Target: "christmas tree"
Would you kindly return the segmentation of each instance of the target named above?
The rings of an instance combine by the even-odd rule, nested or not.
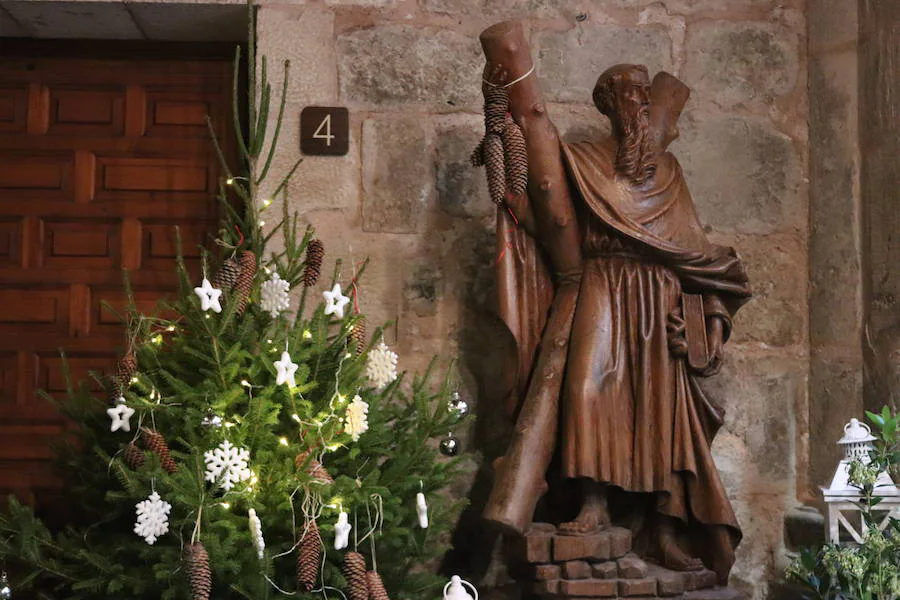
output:
[[[289,65],[285,63],[278,114],[268,135],[272,90],[262,58],[257,87],[252,67],[244,136],[235,90],[235,128],[243,168],[228,164],[219,150],[225,173],[219,189],[223,217],[216,243],[205,251],[199,283],[179,259],[180,293],[153,315],[139,314],[132,301],[121,317],[126,326],[125,349],[114,375],[100,378],[106,393],[98,398],[85,383],[69,385],[68,397],[57,405],[79,427],[60,443],[59,455],[78,519],[63,532],[52,532],[26,507],[12,498],[0,516],[0,556],[15,569],[14,590],[47,589],[69,600],[119,597],[155,599],[270,598],[286,595],[385,600],[439,595],[441,580],[424,567],[442,553],[447,531],[460,507],[440,493],[456,474],[457,460],[439,454],[436,442],[458,423],[466,411],[454,410],[450,379],[432,387],[432,370],[408,382],[396,372],[397,357],[383,342],[381,328],[368,338],[356,295],[365,264],[354,265],[342,279],[340,260],[331,276],[322,272],[325,247],[310,228],[298,234],[298,219],[284,210],[278,224],[265,229],[260,217],[274,198],[282,199],[299,162],[273,186],[267,184],[284,114]],[[455,454],[454,437],[443,442],[443,454]],[[284,240],[276,252],[270,250],[274,236]],[[255,65],[251,38],[248,63]],[[274,190],[261,199],[260,188]]]

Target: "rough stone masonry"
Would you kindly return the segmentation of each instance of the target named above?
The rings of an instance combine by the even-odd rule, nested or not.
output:
[[[807,33],[802,0],[329,0],[309,3],[289,0],[261,5],[258,24],[259,49],[273,64],[291,58],[292,68],[284,141],[276,168],[286,169],[298,156],[299,110],[311,104],[348,106],[351,116],[351,147],[347,157],[307,157],[288,191],[291,208],[317,227],[332,259],[372,259],[361,288],[362,309],[376,322],[394,320],[385,340],[397,348],[403,369],[421,369],[434,354],[455,359],[464,397],[475,405],[479,420],[464,436],[464,447],[473,452],[472,477],[454,492],[478,502],[491,459],[504,449],[497,407],[490,400],[499,365],[491,345],[501,333],[492,312],[494,263],[500,250],[494,245],[494,218],[482,172],[469,167],[468,155],[482,133],[479,84],[483,62],[476,35],[488,25],[508,17],[525,19],[551,117],[569,138],[592,135],[607,125],[591,104],[590,90],[600,71],[617,62],[635,62],[672,72],[694,89],[673,150],[682,162],[702,220],[716,230],[714,241],[735,246],[748,264],[756,298],[739,313],[723,373],[707,383],[727,411],[726,424],[714,446],[715,457],[745,533],[731,583],[757,600],[766,596],[766,582],[775,579],[784,565],[784,515],[808,496],[808,346]],[[469,552],[480,563],[461,566],[483,578],[484,589],[505,583],[502,567],[486,568],[483,553]],[[459,534],[457,542],[481,538],[474,527]]]

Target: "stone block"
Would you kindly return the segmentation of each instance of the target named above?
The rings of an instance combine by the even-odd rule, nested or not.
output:
[[[534,578],[537,580],[543,581],[560,579],[561,575],[561,568],[559,565],[551,564],[538,564],[534,566]]]
[[[424,28],[393,24],[353,30],[339,36],[337,41],[342,98],[349,103],[380,107],[404,105],[413,103],[424,104],[435,111],[452,111],[461,107],[478,108],[481,103],[480,83],[483,59],[477,36],[450,29]]]
[[[691,591],[684,594],[683,600],[747,600],[747,596],[737,590],[730,588],[715,588],[705,590],[695,591]]]
[[[563,578],[572,580],[577,579],[587,579],[591,577],[592,571],[588,562],[584,561],[568,561],[562,564],[562,568]]]
[[[521,539],[524,549],[523,557],[526,562],[533,563],[547,563],[551,562],[552,531],[543,530],[532,526]]]
[[[618,559],[617,564],[619,577],[625,579],[640,579],[647,576],[648,569],[648,565],[642,560],[635,555],[629,554]]]
[[[648,596],[652,596],[656,595],[657,587],[656,579],[648,578],[642,579],[618,579],[618,593],[620,597]]]
[[[705,21],[689,27],[686,44],[685,82],[693,88],[693,96],[700,102],[713,102],[721,107],[729,108],[755,103],[768,105],[777,97],[789,93],[797,85],[799,72],[798,43],[797,36],[774,24],[761,22]]]
[[[461,15],[469,15],[477,18],[490,17],[492,21],[501,18],[535,18],[572,17],[579,12],[577,8],[564,1],[554,0],[423,0],[422,4],[425,10],[432,12],[441,13],[457,17]]]
[[[617,592],[617,580],[583,579],[580,580],[563,580],[560,582],[559,591],[562,595],[581,597],[614,597]]]
[[[616,558],[626,555],[632,548],[632,535],[630,530],[618,527],[613,527],[608,530],[610,538],[610,558]]]
[[[610,537],[606,531],[594,535],[578,536],[568,536],[558,535],[553,537],[553,561],[561,562],[580,559],[606,560],[610,556]]]
[[[560,591],[560,585],[561,581],[558,579],[553,580],[537,581],[531,585],[532,592],[539,595],[557,595]]]
[[[591,564],[593,577],[600,579],[613,579],[617,577],[618,571],[618,567],[616,561],[608,561],[604,562]]]
[[[717,583],[717,578],[715,573],[707,569],[687,572],[685,574],[685,590],[690,591],[703,590],[715,587]]]
[[[425,213],[433,201],[434,193],[433,164],[428,158],[432,147],[430,126],[419,117],[405,116],[392,116],[366,120],[363,125],[362,142],[364,199],[362,212],[363,230],[368,232],[411,233],[418,231],[424,220]]]
[[[691,113],[680,119],[682,136],[671,147],[684,169],[684,173],[702,223],[717,231],[734,231],[742,233],[770,234],[776,231],[789,231],[806,226],[805,201],[801,193],[803,168],[792,140],[774,129],[768,121],[749,117],[725,116]]]
[[[438,205],[444,213],[458,217],[486,217],[492,215],[497,210],[490,200],[484,168],[475,168],[470,161],[472,151],[482,138],[484,130],[483,120],[479,117],[473,117],[463,122],[457,122],[450,124],[438,124],[436,131],[437,135],[435,160],[436,170],[436,181]]]
[[[677,596],[685,591],[685,574],[665,569],[655,565],[651,565],[649,571],[649,576],[655,579],[657,583],[657,594],[662,597],[666,597]]]
[[[652,77],[659,70],[673,70],[672,42],[665,28],[654,26],[628,28],[605,23],[600,24],[586,23],[562,32],[552,31],[539,32],[534,35],[531,45],[536,53],[537,71],[548,101],[592,104],[592,91],[598,77],[604,70],[618,63],[631,63],[646,64]]]

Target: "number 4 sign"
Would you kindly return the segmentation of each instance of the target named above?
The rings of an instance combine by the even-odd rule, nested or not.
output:
[[[341,156],[347,154],[349,147],[349,114],[347,109],[342,107],[324,107],[310,106],[304,108],[301,113],[300,132],[301,139],[300,144],[302,153],[309,155],[330,155]]]

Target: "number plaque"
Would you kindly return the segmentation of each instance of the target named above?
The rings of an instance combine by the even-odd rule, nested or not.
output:
[[[349,114],[347,109],[342,107],[326,107],[310,106],[304,108],[301,113],[300,130],[300,144],[302,153],[309,155],[330,155],[341,156],[347,154],[349,147]]]

